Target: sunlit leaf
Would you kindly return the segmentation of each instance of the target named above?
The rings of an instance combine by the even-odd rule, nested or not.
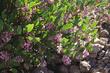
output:
[[[34,26],[34,24],[29,24],[27,25],[26,26],[27,32],[31,32],[33,30]]]
[[[62,30],[67,30],[73,27],[73,24],[71,23],[67,23],[69,24],[63,25]]]

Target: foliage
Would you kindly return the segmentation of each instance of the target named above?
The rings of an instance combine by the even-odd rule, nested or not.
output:
[[[23,66],[27,70],[29,69],[25,67],[25,65],[30,68],[32,64],[32,67],[37,66],[39,65],[41,60],[45,58],[49,59],[54,55],[53,51],[54,52],[64,55],[67,55],[72,58],[76,58],[79,55],[84,55],[83,52],[84,51],[88,52],[92,52],[93,48],[92,44],[94,43],[94,39],[98,37],[97,32],[97,25],[101,18],[105,15],[109,16],[110,11],[109,10],[109,4],[107,0],[0,0],[0,39],[0,69],[5,69],[3,68],[10,69],[11,67],[11,71],[14,73],[18,73],[16,69],[18,69]],[[80,57],[83,58],[83,57],[84,56]]]

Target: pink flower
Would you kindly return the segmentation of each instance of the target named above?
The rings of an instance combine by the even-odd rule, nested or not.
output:
[[[16,56],[15,58],[16,62],[20,63],[24,61],[24,59],[20,56]]]
[[[53,30],[54,26],[52,23],[49,23],[45,25],[45,29],[48,30]]]
[[[8,52],[6,51],[1,51],[0,54],[0,59],[6,61],[8,61],[10,58],[10,56]]]
[[[100,9],[99,8],[95,8],[94,11],[95,15],[96,14],[100,12]]]
[[[62,36],[62,35],[63,34],[59,33],[55,35],[53,39],[54,43],[60,43]]]
[[[29,41],[25,41],[23,45],[23,47],[26,51],[30,51],[32,48],[32,43]]]
[[[46,67],[47,66],[47,62],[45,60],[41,60],[41,65],[40,63],[41,67]]]
[[[62,61],[64,64],[65,65],[70,65],[71,64],[71,60],[68,56],[64,55],[62,59]]]
[[[29,10],[27,5],[25,5],[25,6],[20,9],[24,12],[27,12]]]
[[[59,44],[60,43],[62,38],[62,34],[60,33],[57,34],[53,36],[51,36],[47,39],[50,40],[53,42],[55,43],[53,44]]]
[[[89,52],[85,49],[83,52],[83,58],[85,58],[89,56]]]
[[[88,8],[86,7],[84,7],[83,14],[84,17],[88,15]]]
[[[14,34],[15,33],[4,31],[6,32],[3,32],[0,36],[1,40],[0,38],[0,47],[1,47],[5,44],[9,42]]]

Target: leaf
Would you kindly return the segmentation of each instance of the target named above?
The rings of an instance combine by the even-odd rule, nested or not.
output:
[[[68,49],[66,48],[64,48],[63,51],[65,54],[68,54]]]
[[[33,40],[33,37],[29,36],[28,37],[28,38],[30,41]]]
[[[31,32],[33,30],[34,26],[34,24],[29,24],[27,25],[26,26],[27,32]]]
[[[38,19],[35,25],[36,26],[37,26],[41,23],[40,22]]]
[[[97,7],[100,6],[105,6],[106,4],[106,2],[101,2],[96,5]]]
[[[13,73],[18,73],[18,71],[14,68],[12,68],[11,71]]]
[[[64,37],[64,39],[63,37],[61,41],[64,46],[65,43],[66,45],[69,40],[70,39],[68,39]]]
[[[23,33],[22,32],[22,29],[19,25],[17,29],[16,28],[16,33],[19,34]]]
[[[94,38],[96,38],[94,37],[98,35],[96,35],[98,31],[96,28],[95,30],[90,33],[93,37]]]
[[[5,67],[4,63],[1,63],[0,65],[0,69],[5,68]]]
[[[67,30],[73,27],[73,24],[71,23],[69,24],[67,24],[62,27],[62,30]]]
[[[90,26],[94,28],[94,26],[95,28],[98,22],[92,22],[94,23]]]
[[[73,24],[76,25],[80,22],[80,17],[76,16],[75,17],[73,21]]]
[[[38,37],[36,37],[35,40],[36,42],[40,42],[40,38]]]
[[[50,16],[51,21],[54,22],[56,18],[55,16]]]
[[[29,6],[30,8],[36,5],[36,2],[30,2]]]
[[[0,33],[2,31],[3,27],[3,22],[0,18]]]
[[[82,26],[82,30],[85,31],[87,31],[87,24],[83,24]]]
[[[75,57],[77,53],[77,51],[73,51],[75,52],[71,52],[70,55],[73,57]]]
[[[24,0],[18,0],[19,4],[22,5],[24,4]]]

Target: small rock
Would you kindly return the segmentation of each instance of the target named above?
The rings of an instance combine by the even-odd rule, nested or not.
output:
[[[59,73],[68,73],[68,70],[66,66],[65,65],[61,65],[60,67],[59,65],[58,72]]]
[[[31,73],[48,73],[47,68],[43,67],[45,68],[37,68]]]
[[[102,59],[103,58],[105,54],[105,50],[100,51],[102,52],[98,52],[98,56],[97,59]]]
[[[108,73],[110,73],[110,70],[108,70]]]
[[[73,65],[72,65],[69,70],[69,73],[81,73],[78,67],[79,66]]]
[[[101,38],[99,39],[96,38],[94,41],[96,43],[104,45],[107,44],[108,40],[108,38],[99,37]]]
[[[109,62],[106,66],[106,68],[109,68],[110,70],[110,64]]]
[[[80,64],[80,68],[81,72],[88,72],[90,70],[91,66],[87,61],[81,61]]]
[[[103,47],[104,49],[104,46],[100,44],[93,44],[93,49],[94,47],[93,52],[95,53],[99,52]]]
[[[90,54],[91,59],[92,58],[96,58],[97,57],[97,53],[93,53],[95,52],[91,53]]]
[[[103,68],[105,67],[105,65],[103,61],[101,60],[99,60],[98,63],[98,67]]]
[[[101,39],[97,38],[95,39],[94,40],[95,44],[96,43],[100,41],[100,40]]]
[[[107,44],[108,40],[108,38],[100,38],[100,42],[99,43],[103,45]]]
[[[49,70],[48,73],[55,73],[53,71]]]
[[[105,49],[106,49],[110,48],[110,44],[105,44]]]
[[[92,73],[106,73],[106,71],[105,70],[100,68],[95,68],[97,69],[94,69],[93,68]]]
[[[88,61],[91,66],[91,68],[96,68],[97,66],[97,60],[94,59],[96,58],[89,58]]]
[[[110,57],[110,50],[107,50],[105,54],[106,57]]]
[[[100,37],[106,37],[106,39],[109,35],[109,32],[106,30],[101,30],[100,35],[99,33]]]
[[[109,58],[108,57],[104,57],[102,58],[103,62],[107,64],[109,62]]]
[[[45,67],[38,67],[40,68],[36,68],[32,73],[54,73],[54,72]]]
[[[110,73],[110,72],[109,72],[110,68],[105,68],[105,73],[109,73]]]

